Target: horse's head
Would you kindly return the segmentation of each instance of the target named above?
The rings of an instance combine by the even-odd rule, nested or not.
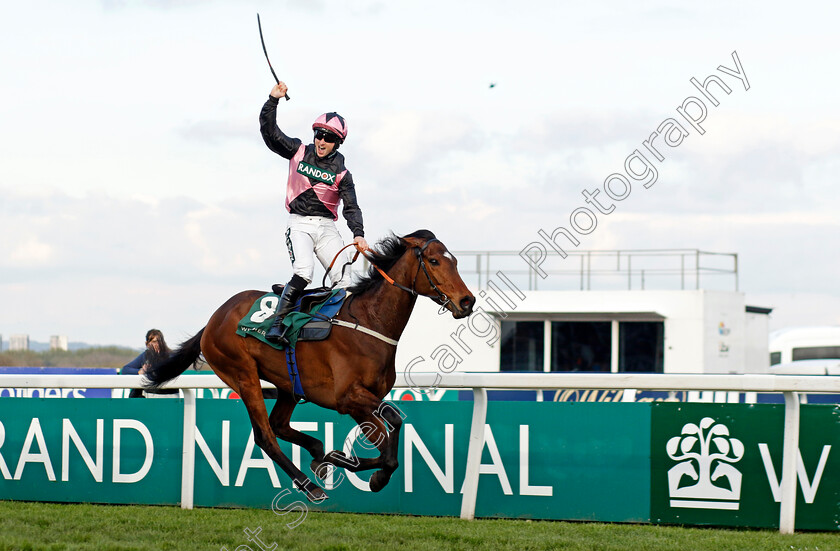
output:
[[[415,256],[418,262],[417,274],[414,279],[414,290],[419,294],[429,297],[443,307],[451,311],[454,318],[462,318],[470,315],[476,300],[463,281],[457,269],[457,259],[451,254],[443,243],[434,237],[422,237],[416,236],[419,232],[402,238],[401,242],[409,249],[408,254]]]

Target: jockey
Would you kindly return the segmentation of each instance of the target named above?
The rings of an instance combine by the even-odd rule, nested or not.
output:
[[[290,161],[287,183],[285,205],[290,214],[285,234],[287,246],[294,274],[281,293],[276,319],[265,337],[270,341],[288,345],[282,320],[294,307],[304,288],[313,280],[315,255],[326,270],[344,244],[334,222],[338,217],[338,201],[344,202],[342,213],[354,237],[354,242],[360,249],[369,249],[364,234],[362,213],[358,205],[352,176],[344,164],[344,156],[337,151],[347,135],[346,121],[336,113],[326,113],[318,117],[312,127],[314,134],[313,144],[305,145],[300,139],[287,137],[276,125],[276,111],[279,99],[285,96],[288,87],[280,81],[272,90],[260,113],[260,127],[262,136],[269,149]],[[347,287],[350,283],[350,276],[342,274],[343,266],[349,259],[349,252],[345,251],[335,262],[329,274],[332,287]]]

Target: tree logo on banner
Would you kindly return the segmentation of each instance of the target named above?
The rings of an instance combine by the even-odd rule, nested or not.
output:
[[[711,509],[738,510],[740,496],[742,475],[732,464],[741,460],[744,453],[744,446],[741,441],[730,436],[728,428],[709,417],[704,417],[698,425],[689,422],[682,428],[681,435],[671,438],[666,445],[666,450],[670,459],[679,462],[668,471],[668,479],[671,507]]]

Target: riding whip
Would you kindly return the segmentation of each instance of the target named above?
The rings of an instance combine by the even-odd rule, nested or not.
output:
[[[257,13],[258,25],[262,47],[271,72],[274,77],[275,81],[279,84],[279,79],[274,71],[268,56],[266,48],[264,41],[261,25],[259,13]],[[285,96],[286,101],[290,100],[288,93]]]

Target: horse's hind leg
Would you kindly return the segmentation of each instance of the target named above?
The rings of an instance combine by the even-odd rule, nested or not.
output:
[[[254,432],[254,442],[272,458],[287,474],[298,488],[306,494],[309,500],[317,503],[322,501],[328,497],[325,492],[300,471],[282,452],[277,442],[275,433],[270,423],[261,391],[259,379],[254,377],[239,380],[239,393],[248,411]]]
[[[316,438],[301,432],[291,427],[290,418],[296,403],[292,396],[281,392],[268,420],[277,437],[297,445],[307,450],[313,458],[310,468],[314,474],[323,480],[329,474],[326,465],[338,466],[354,472],[379,468],[381,462],[379,458],[369,458],[347,457],[342,451],[334,450],[325,455],[324,450],[324,444]]]
[[[321,473],[324,457],[324,444],[316,438],[301,432],[291,427],[290,420],[293,411],[296,405],[296,401],[292,396],[281,391],[269,417],[270,424],[277,437],[297,445],[307,450],[313,458],[310,469],[317,475],[322,478]]]

